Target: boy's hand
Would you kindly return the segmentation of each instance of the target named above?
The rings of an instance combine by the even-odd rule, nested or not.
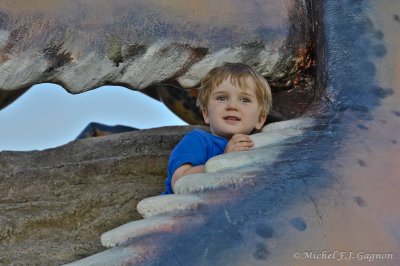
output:
[[[253,141],[248,135],[240,134],[234,134],[226,146],[224,153],[227,153],[237,151],[246,151],[253,147],[254,145]]]

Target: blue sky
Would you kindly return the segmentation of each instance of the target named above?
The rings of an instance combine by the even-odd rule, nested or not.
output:
[[[141,93],[117,86],[105,86],[95,90],[75,95],[69,94],[61,86],[47,83],[36,85],[10,105],[0,111],[0,150],[15,150],[22,151],[51,148],[64,144],[75,139],[84,128],[91,122],[96,122],[108,125],[125,125],[141,129],[172,125],[187,125],[161,103]]]

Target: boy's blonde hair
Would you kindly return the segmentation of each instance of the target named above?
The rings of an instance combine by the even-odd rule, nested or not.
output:
[[[260,117],[264,114],[267,116],[272,106],[272,96],[270,87],[267,81],[257,72],[248,65],[241,63],[231,63],[226,62],[222,66],[216,67],[209,71],[206,76],[202,79],[197,101],[197,105],[202,111],[207,109],[208,100],[213,89],[220,85],[224,80],[229,78],[231,83],[239,87],[244,90],[249,87],[246,81],[247,78],[251,78],[255,85],[256,96],[258,103],[261,108]]]

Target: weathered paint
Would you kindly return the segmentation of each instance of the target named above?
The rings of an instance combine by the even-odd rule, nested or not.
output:
[[[139,252],[119,256],[116,262],[129,265],[239,265],[355,265],[400,265],[400,212],[398,208],[400,201],[398,192],[400,167],[398,159],[400,154],[400,106],[399,62],[400,42],[398,38],[400,6],[394,1],[349,1],[325,0],[314,2],[316,16],[318,84],[327,89],[307,114],[314,119],[315,124],[300,135],[280,144],[248,152],[248,156],[254,156],[262,151],[266,157],[265,163],[259,163],[259,171],[249,184],[237,187],[203,191],[198,196],[209,202],[190,216],[207,218],[202,225],[177,234],[161,230],[127,241],[119,246],[109,250],[108,254],[130,250]],[[149,254],[140,252],[140,246],[155,243],[160,246]],[[89,258],[76,263],[87,265],[103,257],[99,253],[97,257]],[[371,254],[380,254],[380,258],[373,258]],[[229,168],[229,159],[226,155],[226,164]],[[229,169],[235,169],[235,161]]]
[[[158,1],[154,0],[78,1],[61,0],[54,2],[40,0],[36,1],[1,1],[0,6],[0,92],[0,109],[9,103],[8,92],[31,86],[38,83],[49,82],[60,84],[70,93],[79,93],[107,84],[123,85],[131,89],[141,90],[158,83],[178,83],[180,88],[194,88],[207,71],[225,61],[245,62],[251,65],[268,78],[277,91],[285,91],[295,88],[305,71],[310,67],[312,48],[312,32],[308,14],[310,7],[303,0],[287,0],[283,1],[263,0],[242,1],[236,0],[211,1],[211,0],[189,2],[181,0]]]
[[[165,214],[171,222],[166,226],[150,227],[141,235],[107,251],[77,262],[76,265],[105,264],[146,265],[335,265],[342,263],[349,265],[365,265],[369,263],[383,265],[400,265],[399,187],[400,123],[400,43],[398,38],[400,7],[396,1],[383,1],[314,0],[313,4],[316,38],[316,57],[318,96],[306,114],[316,123],[306,128],[304,133],[283,142],[250,151],[247,156],[255,156],[258,163],[256,170],[252,167],[249,182],[219,189],[206,189],[198,195],[204,203],[196,211],[178,215],[173,213]],[[360,252],[389,254],[393,256],[371,262],[359,259]],[[333,258],[311,259],[307,257],[324,253],[337,255]],[[250,171],[244,166],[236,180]],[[183,6],[173,11],[176,16],[187,6]],[[266,158],[264,162],[259,161],[263,154]],[[196,222],[192,225],[187,223],[192,219]],[[162,49],[166,55],[169,49]]]

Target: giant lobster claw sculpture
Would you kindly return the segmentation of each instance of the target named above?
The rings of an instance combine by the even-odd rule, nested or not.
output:
[[[400,265],[400,197],[398,193],[400,182],[400,38],[400,7],[396,1],[294,0],[277,1],[263,0],[184,1],[180,0],[158,1],[127,0],[107,1],[52,1],[36,0],[32,1],[1,1],[0,6],[0,106],[7,106],[35,83],[48,82],[60,84],[70,93],[80,93],[107,84],[116,84],[144,92],[165,101],[175,111],[194,123],[198,121],[190,104],[175,104],[172,91],[194,97],[199,81],[207,71],[225,61],[247,63],[264,75],[273,87],[275,106],[270,121],[280,121],[266,125],[261,133],[253,135],[257,147],[248,152],[217,156],[206,163],[206,173],[184,177],[177,184],[177,194],[144,199],[136,207],[144,219],[131,222],[104,233],[100,240],[107,250],[71,263],[75,265],[335,265],[342,263],[353,265]]]

